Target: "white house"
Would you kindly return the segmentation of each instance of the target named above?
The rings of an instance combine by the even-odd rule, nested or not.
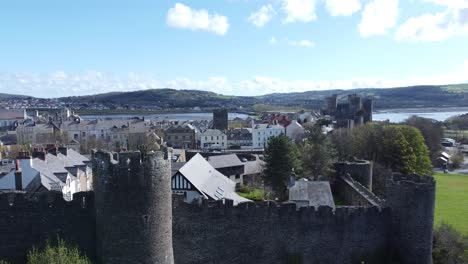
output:
[[[201,148],[203,149],[207,149],[215,147],[221,149],[226,149],[227,147],[227,135],[221,131],[216,129],[208,129],[202,133],[201,138]]]
[[[270,124],[256,124],[252,129],[252,140],[253,148],[263,148],[267,146],[268,139],[271,137],[278,136],[285,133],[285,128],[280,125]]]
[[[28,155],[24,155],[17,160],[15,169],[6,175],[0,178],[0,190],[22,190],[31,193],[50,191],[62,192],[65,200],[72,200],[74,193],[82,191],[88,191],[92,190],[92,173],[90,160],[71,149],[59,148],[47,153],[43,151],[37,151],[33,152],[33,157],[29,157]]]
[[[304,134],[304,130],[303,126],[296,121],[294,120],[285,128],[286,132],[286,136],[290,138],[291,140],[295,141],[299,141],[303,138]]]
[[[227,199],[232,200],[234,204],[251,201],[238,195],[235,191],[235,185],[237,184],[218,171],[207,161],[199,154],[197,154],[186,163],[172,176],[171,183],[171,188],[174,193],[183,194],[186,202],[191,203],[200,198],[215,200]]]

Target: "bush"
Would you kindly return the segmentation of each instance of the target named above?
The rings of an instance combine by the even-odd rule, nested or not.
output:
[[[265,194],[264,190],[260,189],[250,188],[246,186],[242,186],[239,191],[238,194],[243,197],[254,201],[263,201],[265,196]]]
[[[464,154],[461,152],[456,152],[451,158],[452,164],[452,168],[455,169],[460,168],[464,161]]]
[[[451,226],[447,224],[443,223],[434,230],[433,249],[432,258],[433,256],[433,264],[459,264],[468,263],[468,238],[463,236],[456,230]]]
[[[44,249],[40,250],[34,247],[27,255],[27,263],[30,264],[91,264],[91,262],[86,256],[82,256],[78,248],[74,246],[67,245],[63,240],[59,238],[56,246],[52,246],[49,241],[47,243]]]

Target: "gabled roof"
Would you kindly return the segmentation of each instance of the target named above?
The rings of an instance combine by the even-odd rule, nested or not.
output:
[[[215,200],[224,199],[222,198],[233,200],[234,204],[251,201],[238,195],[235,191],[235,182],[229,179],[218,171],[205,160],[198,152],[194,157],[178,170],[199,192]]]
[[[202,136],[220,136],[225,135],[221,130],[215,129],[208,129],[202,133]]]
[[[25,109],[0,109],[0,120],[8,120],[21,119],[25,119],[26,114],[25,113]]]
[[[309,206],[315,206],[313,207],[324,206],[329,206],[335,209],[335,206],[329,182],[327,181],[310,181],[300,180],[296,181],[294,186],[290,187],[289,192],[289,200],[294,201],[308,201]]]
[[[238,166],[243,166],[243,164],[236,154],[227,154],[229,155],[224,155],[210,156],[208,159],[209,164],[215,168],[215,169],[222,168]]]

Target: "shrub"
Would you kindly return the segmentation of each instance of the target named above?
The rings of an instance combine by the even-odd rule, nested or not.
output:
[[[260,189],[250,188],[246,186],[242,186],[239,191],[238,194],[243,197],[254,201],[260,201],[264,200],[265,193],[264,190]]]
[[[461,152],[456,152],[451,158],[452,164],[452,168],[455,169],[460,168],[464,161],[464,154]]]
[[[443,223],[434,230],[433,249],[433,264],[459,264],[468,263],[468,238],[463,236],[456,230],[451,226],[447,224]]]
[[[27,255],[27,263],[30,264],[91,264],[91,261],[85,256],[81,255],[79,250],[77,247],[68,245],[61,239],[59,238],[56,246],[52,246],[48,240],[47,244],[41,251],[34,247]]]

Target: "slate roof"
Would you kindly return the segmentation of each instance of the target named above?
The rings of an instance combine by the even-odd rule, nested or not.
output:
[[[263,171],[264,166],[265,162],[262,160],[261,161],[257,155],[257,159],[253,161],[250,161],[244,162],[244,175],[256,174],[264,172]]]
[[[73,177],[66,168],[86,165],[85,162],[89,162],[88,158],[69,148],[66,156],[58,152],[56,156],[50,153],[46,154],[46,161],[36,158],[30,160],[21,160],[20,164],[22,171],[22,179],[23,189],[30,191],[35,191],[42,185],[48,190],[57,191],[61,191],[67,176]],[[0,189],[15,189],[15,180],[14,171],[12,171],[0,179]],[[32,166],[28,165],[27,162],[31,162]]]
[[[178,171],[189,181],[190,181],[195,188],[206,197],[209,197],[215,200],[219,200],[223,198],[233,200],[234,204],[251,201],[238,195],[235,191],[235,182],[229,179],[214,168],[198,153]]]
[[[289,188],[289,200],[294,201],[308,201],[310,206],[318,207],[319,206],[329,206],[335,209],[335,206],[329,182],[327,181],[310,181],[300,180],[295,182],[295,185]]]
[[[202,136],[221,136],[225,134],[220,130],[216,129],[215,129],[209,129],[205,130],[202,134]]]
[[[229,155],[224,155],[210,156],[208,159],[208,163],[209,161],[210,165],[217,169],[220,168],[232,167],[239,166],[243,166],[244,164],[238,157],[236,154],[227,154]]]
[[[25,119],[25,109],[0,109],[0,120],[8,120],[21,119]]]

